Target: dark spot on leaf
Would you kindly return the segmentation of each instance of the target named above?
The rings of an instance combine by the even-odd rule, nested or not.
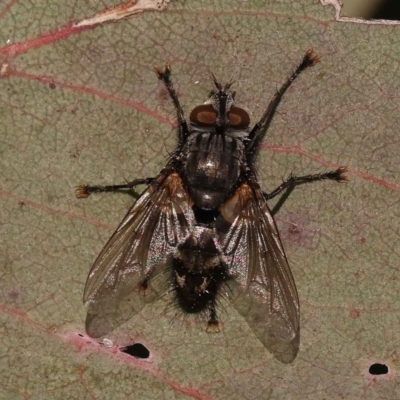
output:
[[[78,332],[78,336],[83,337],[85,336],[83,335],[79,333]]]
[[[143,345],[140,343],[136,343],[134,344],[120,349],[120,350],[125,353],[137,358],[142,358],[144,359],[149,357],[150,353],[148,349]]]
[[[81,150],[76,146],[74,149],[70,150],[70,157],[73,158],[79,158],[80,154],[81,154]]]
[[[158,99],[162,101],[166,101],[168,98],[168,94],[166,90],[164,89],[160,89],[158,93]]]
[[[280,221],[278,223],[281,236],[284,242],[289,242],[301,247],[309,249],[313,249],[320,233],[318,230],[313,229],[310,225],[310,220],[309,216],[305,213],[302,215],[294,213],[287,213],[285,217]]]
[[[354,309],[350,311],[350,317],[353,318],[358,318],[360,315],[360,311],[356,309]]]
[[[288,230],[290,234],[295,235],[299,235],[301,232],[298,227],[299,226],[297,226],[293,224],[290,225]]]
[[[9,293],[8,295],[10,300],[14,302],[15,301],[18,299],[20,293],[19,292],[17,289],[12,289]]]
[[[50,83],[49,86],[51,89],[55,89],[56,87],[57,86],[53,83]]]
[[[375,363],[376,364],[372,364],[369,369],[369,373],[373,375],[382,375],[387,374],[389,370],[387,366],[385,364]]]

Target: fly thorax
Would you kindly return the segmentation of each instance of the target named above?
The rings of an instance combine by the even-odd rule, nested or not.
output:
[[[222,135],[212,132],[206,132],[195,132],[189,140],[185,149],[186,157],[183,167],[183,179],[189,193],[197,208],[209,210],[217,208],[229,196],[236,186],[240,173],[240,166],[243,160],[244,154],[244,146],[241,137],[234,137],[227,135]]]

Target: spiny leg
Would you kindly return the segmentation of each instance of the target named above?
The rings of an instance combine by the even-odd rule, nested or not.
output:
[[[314,51],[311,47],[305,54],[302,61],[289,78],[280,88],[275,94],[270,102],[266,111],[258,123],[254,126],[249,135],[250,142],[247,147],[248,152],[253,158],[255,155],[258,147],[265,135],[271,122],[277,108],[283,96],[295,79],[299,76],[301,72],[308,68],[313,66],[319,62],[320,56],[314,53]]]
[[[187,123],[185,119],[184,113],[179,101],[177,94],[170,79],[171,75],[171,66],[169,62],[166,62],[163,70],[154,65],[154,69],[156,73],[158,78],[163,82],[174,104],[177,115],[177,119],[179,126],[179,140],[181,143],[185,141],[189,134]]]
[[[219,333],[221,330],[221,325],[219,320],[218,319],[216,310],[216,306],[215,301],[211,302],[209,310],[210,314],[209,315],[209,319],[206,326],[206,332],[210,332]]]
[[[347,182],[348,178],[344,175],[347,170],[347,166],[342,166],[338,168],[338,169],[324,173],[321,173],[310,175],[301,176],[297,177],[292,174],[283,183],[270,193],[264,193],[264,199],[269,200],[280,194],[283,191],[288,188],[293,188],[297,185],[307,183],[324,180],[333,180],[339,182]]]
[[[156,178],[146,178],[144,179],[137,179],[133,181],[129,182],[125,184],[117,185],[102,186],[98,186],[84,185],[86,184],[76,186],[75,193],[77,198],[87,198],[90,194],[94,193],[107,192],[111,192],[122,189],[131,189],[138,185],[144,184],[148,185],[153,182]]]

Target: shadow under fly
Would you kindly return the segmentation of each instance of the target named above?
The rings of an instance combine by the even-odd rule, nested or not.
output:
[[[79,185],[76,189],[77,198],[85,198],[94,193],[130,189],[138,185],[148,186],[129,211],[96,260],[89,274],[84,291],[84,302],[88,310],[87,331],[93,336],[104,335],[151,302],[171,292],[178,307],[186,314],[207,313],[206,331],[219,331],[218,299],[225,296],[247,322],[255,334],[269,351],[279,360],[286,363],[293,361],[299,349],[299,300],[294,280],[272,215],[267,205],[267,201],[287,190],[291,191],[298,184],[326,180],[345,182],[345,166],[332,171],[297,177],[292,175],[271,193],[266,193],[261,189],[256,176],[255,165],[258,148],[264,137],[282,97],[294,80],[306,69],[318,63],[319,57],[310,48],[290,77],[275,94],[260,120],[251,129],[249,114],[235,104],[235,93],[230,90],[233,82],[222,85],[212,76],[214,87],[203,104],[194,108],[186,119],[171,80],[171,68],[168,62],[163,69],[155,68],[157,76],[164,84],[175,107],[178,125],[177,131],[178,143],[167,164],[156,177],[135,180],[122,185],[104,186]],[[129,313],[116,311],[127,297]]]

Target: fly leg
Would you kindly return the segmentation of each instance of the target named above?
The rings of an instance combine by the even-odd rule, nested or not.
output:
[[[304,70],[317,64],[320,60],[320,56],[314,53],[313,49],[311,47],[305,54],[302,61],[289,78],[280,88],[275,94],[270,102],[266,111],[258,123],[253,128],[249,134],[249,138],[250,140],[247,146],[247,152],[250,156],[250,160],[254,160],[259,144],[261,143],[266,133],[278,106],[284,94],[293,82],[300,74]]]
[[[278,187],[270,193],[264,193],[264,199],[269,200],[280,194],[284,190],[289,188],[289,190],[300,184],[308,183],[316,181],[327,180],[334,180],[338,182],[347,182],[348,178],[344,174],[347,170],[347,166],[343,166],[335,170],[324,173],[320,173],[312,175],[308,175],[297,177],[292,174]]]
[[[215,302],[213,301],[210,306],[209,312],[210,311],[209,319],[205,328],[206,332],[210,332],[219,333],[221,329],[221,325],[217,317],[216,306]]]
[[[87,198],[90,194],[94,193],[107,192],[111,192],[116,191],[122,189],[131,189],[138,185],[145,184],[143,185],[148,185],[153,182],[156,178],[147,178],[143,179],[137,179],[132,181],[125,184],[118,185],[100,186],[96,186],[84,185],[86,184],[76,186],[75,193],[77,198]]]
[[[189,135],[189,131],[182,107],[179,101],[178,96],[174,88],[170,78],[171,76],[171,66],[169,62],[166,62],[163,70],[162,70],[156,66],[154,68],[158,78],[163,82],[174,104],[177,116],[178,126],[179,124],[178,130],[179,142],[184,143]]]
[[[265,200],[269,200],[275,197],[280,194],[285,190],[287,190],[286,192],[279,200],[272,210],[272,215],[275,215],[289,196],[296,186],[301,184],[324,180],[333,180],[340,183],[349,181],[345,174],[347,170],[347,166],[340,166],[337,170],[312,175],[308,175],[297,177],[292,174],[283,183],[270,193],[263,193]]]

